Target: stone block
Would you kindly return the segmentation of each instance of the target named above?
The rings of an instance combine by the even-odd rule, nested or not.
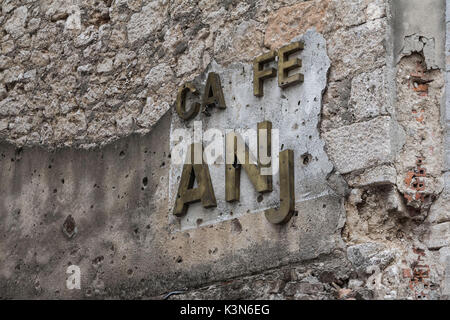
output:
[[[395,169],[393,166],[385,165],[370,168],[359,174],[352,174],[347,177],[347,181],[349,186],[358,188],[363,187],[369,186],[388,185],[392,185],[396,183],[396,176],[397,174]]]
[[[429,249],[437,249],[450,245],[450,222],[444,222],[446,223],[442,223],[435,225],[433,225],[430,229],[430,233],[426,242],[427,245]]]
[[[355,122],[372,118],[385,114],[385,107],[387,103],[386,99],[387,95],[387,86],[385,74],[385,68],[381,68],[370,72],[360,74],[354,77],[351,83],[351,95],[349,103],[349,109],[351,112]]]
[[[450,169],[450,121],[448,121],[447,124],[446,131],[444,137],[444,158],[445,164],[444,162],[445,170],[445,171],[449,171]],[[448,103],[447,106],[449,105]]]
[[[446,90],[445,109],[445,119],[447,127],[448,129],[450,126],[450,89],[449,91],[450,85],[450,72],[448,68],[450,68],[450,63],[447,64],[446,80],[446,82],[445,80],[447,90]]]
[[[446,222],[450,221],[450,173],[448,172],[443,176],[444,182],[444,187],[438,199],[435,201],[430,209],[430,212],[428,216],[428,221],[431,223],[439,223]]]
[[[392,147],[391,141],[392,127],[390,117],[384,116],[368,121],[354,124],[332,130],[324,134],[327,145],[328,154],[334,163],[338,171],[342,174],[371,167],[391,161]]]

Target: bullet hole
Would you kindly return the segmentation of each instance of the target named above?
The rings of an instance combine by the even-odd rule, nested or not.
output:
[[[257,203],[258,201],[259,203],[263,201],[263,195],[259,194],[261,195],[258,195],[257,199]]]
[[[294,216],[298,216],[298,211],[294,211]]]
[[[161,166],[159,167],[164,167],[165,166],[165,162],[162,162]]]
[[[147,224],[146,229],[150,229],[150,225],[148,225]]]
[[[242,232],[242,226],[239,220],[239,219],[236,218],[232,220],[231,229],[233,233],[238,233],[238,234]]]
[[[57,193],[57,189],[55,188],[53,191],[53,193]]]
[[[122,260],[126,260],[126,256],[124,255],[122,258]]]
[[[64,184],[65,182],[65,180],[63,179],[61,179],[61,183]]]
[[[52,167],[52,165],[50,165],[49,164],[48,169],[51,169]]]
[[[299,99],[298,103],[298,107],[300,105],[301,101]]]
[[[92,262],[93,265],[98,265],[102,263],[104,259],[104,257],[103,256],[99,256],[95,258]]]
[[[208,249],[208,253],[211,254],[209,255],[217,253],[218,249],[217,247],[213,249],[211,250],[212,249]]]
[[[284,146],[284,144],[282,144],[280,150],[283,150]]]
[[[179,256],[176,258],[176,262],[178,263],[181,263],[183,261],[181,256]]]
[[[130,277],[133,273],[133,270],[132,269],[128,269],[127,272],[127,273]]]
[[[138,234],[139,233],[139,229],[137,228],[135,228],[134,231],[135,234]]]
[[[142,190],[146,189],[146,188],[148,184],[148,178],[146,177],[144,177],[142,181],[142,186],[143,184]]]
[[[197,227],[198,226],[200,226],[203,222],[204,221],[200,218],[196,220]]]
[[[306,153],[301,156],[301,160],[303,164],[304,166],[305,164],[305,166],[309,164],[312,159],[312,156],[308,153]]]
[[[69,239],[73,237],[77,232],[77,230],[74,218],[70,215],[68,215],[68,216],[63,224],[63,231],[64,233]]]
[[[324,210],[326,208],[326,204],[323,204],[322,208],[323,206]]]
[[[120,151],[119,156],[120,158],[124,158],[125,156],[125,152],[124,151]]]

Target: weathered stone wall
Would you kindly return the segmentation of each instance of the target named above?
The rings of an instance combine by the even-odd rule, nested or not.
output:
[[[4,0],[1,7],[0,102],[0,182],[0,298],[160,298],[175,290],[171,298],[422,299],[448,298],[450,291],[449,125],[450,89],[444,90],[450,78],[449,4],[442,0],[182,1],[159,0],[55,1],[28,1]],[[240,114],[239,122],[219,115],[196,117],[205,124],[230,123],[252,126],[263,117],[289,129],[279,138],[296,152],[295,162],[308,152],[312,160],[308,163],[296,163],[296,215],[284,226],[271,226],[260,211],[267,202],[256,203],[251,214],[225,205],[206,218],[201,206],[192,207],[189,221],[172,217],[173,185],[178,173],[171,162],[171,132],[181,124],[173,108],[178,87],[190,79],[203,87],[206,73],[213,70],[220,74],[229,109]],[[251,97],[251,62],[256,56],[303,36],[321,50],[319,59],[305,49],[304,60],[305,84],[282,95],[275,81],[268,82],[263,100]],[[297,96],[299,108],[312,110],[306,125],[280,116],[278,101],[292,113]],[[72,264],[81,267],[81,290],[66,289],[66,268]],[[251,205],[258,193],[247,187],[242,196]],[[316,87],[307,87],[311,69],[317,71]],[[312,103],[308,95],[319,93]],[[246,83],[239,86],[230,79]],[[300,111],[297,119],[306,119]]]

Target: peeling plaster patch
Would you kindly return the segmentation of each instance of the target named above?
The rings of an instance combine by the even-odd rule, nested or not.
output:
[[[396,0],[391,2],[393,17],[394,41],[394,52],[396,64],[405,55],[411,54],[413,52],[422,52],[425,56],[428,69],[444,69],[445,33],[441,31],[444,30],[444,15],[442,14],[445,10],[445,0]],[[433,21],[433,23],[427,23],[427,21]]]
[[[258,122],[267,120],[272,122],[272,129],[279,129],[279,144],[272,142],[272,154],[278,163],[278,154],[281,148],[294,150],[296,203],[335,193],[327,184],[327,175],[334,169],[324,150],[324,142],[321,138],[318,130],[322,101],[322,94],[327,82],[327,71],[330,65],[324,38],[315,31],[310,30],[303,37],[296,37],[293,41],[303,40],[306,48],[299,54],[303,62],[301,70],[305,78],[304,83],[282,90],[277,84],[277,79],[266,80],[264,84],[264,95],[261,99],[253,95],[251,64],[236,64],[227,68],[213,63],[209,70],[218,73],[221,78],[227,109],[223,110],[215,109],[211,111],[211,117],[206,117],[202,114],[185,124],[176,114],[173,118],[171,132],[178,128],[193,127],[193,121],[202,121],[203,132],[213,127],[220,130],[231,129],[256,129]],[[204,209],[200,203],[190,205],[188,213],[181,218],[181,229],[196,228],[198,218],[205,225],[235,218],[247,213],[255,213],[275,206],[279,201],[279,174],[273,176],[273,192],[264,194],[262,201],[256,201],[258,195],[245,173],[241,172],[241,194],[240,201],[236,203],[225,203],[225,171],[223,165],[210,165],[209,168],[217,202],[217,208]],[[169,198],[174,203],[181,174],[182,166],[172,164],[170,177]],[[310,160],[306,166],[300,157],[306,153],[310,154]],[[207,72],[198,81],[202,83],[200,92],[203,92],[203,87]]]
[[[429,38],[415,34],[405,37],[404,43],[404,47],[401,54],[404,56],[408,56],[415,52],[419,53],[422,52],[425,58],[425,62],[428,69],[435,69],[439,68],[436,60],[435,59],[435,55],[436,49],[435,42],[434,38]]]

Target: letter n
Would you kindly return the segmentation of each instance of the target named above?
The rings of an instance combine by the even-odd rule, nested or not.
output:
[[[270,167],[270,163],[260,164],[261,153],[265,151],[264,158],[270,157],[271,147],[271,122],[267,121],[258,123],[258,161],[250,161],[253,159],[248,147],[240,135],[233,132],[227,134],[226,141],[226,164],[225,168],[226,186],[226,201],[230,202],[235,201],[239,201],[240,195],[240,169],[243,167],[253,185],[258,192],[268,192],[272,191],[272,176],[260,174],[263,167]],[[261,136],[266,136],[266,141],[261,141]],[[264,130],[266,134],[262,134]]]

